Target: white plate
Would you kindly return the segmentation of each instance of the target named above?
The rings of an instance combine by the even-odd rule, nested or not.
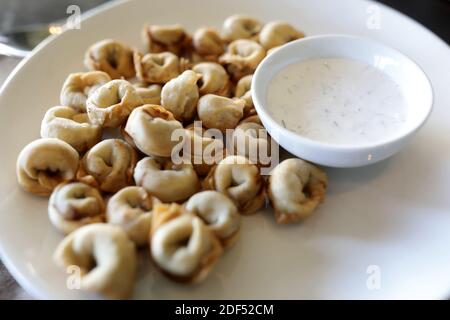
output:
[[[142,0],[104,6],[82,22],[81,30],[71,30],[42,45],[13,72],[0,97],[0,143],[1,149],[0,194],[0,248],[2,259],[14,276],[27,291],[37,298],[73,298],[88,297],[79,291],[66,289],[66,274],[52,264],[51,255],[61,237],[51,226],[47,218],[47,200],[25,193],[18,188],[15,175],[15,160],[22,147],[39,136],[40,121],[46,109],[57,104],[60,86],[68,73],[81,70],[84,51],[91,43],[110,36],[139,47],[142,23],[181,23],[191,30],[204,25],[219,26],[225,17],[234,13],[249,13],[263,20],[284,19],[294,24],[310,35],[328,33],[346,33],[371,37],[400,50],[419,63],[431,79],[435,92],[435,108],[427,124],[409,145],[394,157],[370,167],[355,169],[328,169],[330,187],[326,201],[313,216],[302,224],[287,226],[276,225],[269,210],[244,219],[241,239],[234,248],[223,257],[215,270],[204,283],[194,286],[174,285],[148,266],[145,251],[133,298],[157,299],[242,298],[446,298],[450,291],[450,150],[450,90],[450,50],[444,42],[413,21],[384,6],[365,1],[347,0],[343,1],[325,0],[298,1],[292,0],[264,1],[259,0],[183,1],[150,1]],[[377,9],[380,20],[380,29],[367,28],[376,26]]]

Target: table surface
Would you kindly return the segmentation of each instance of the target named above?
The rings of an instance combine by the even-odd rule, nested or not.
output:
[[[31,298],[17,283],[12,277],[6,269],[4,265],[0,261],[0,300],[9,299],[29,299]],[[18,59],[0,56],[0,87],[3,83],[7,77],[14,68],[19,62],[20,60]]]
[[[412,0],[408,1],[400,0],[379,0],[411,16],[432,30],[448,43],[450,42],[450,25],[447,20],[450,13],[450,0],[436,0],[432,1]],[[12,277],[0,260],[0,300],[11,299],[30,299],[33,298],[23,290]],[[0,87],[15,66],[19,63],[18,59],[0,56]]]

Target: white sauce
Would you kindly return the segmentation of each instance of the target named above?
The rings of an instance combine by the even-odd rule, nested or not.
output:
[[[389,75],[370,65],[355,60],[338,58],[316,59],[297,62],[284,68],[272,79],[268,89],[267,98],[269,113],[281,124],[288,129],[311,139],[334,144],[360,145],[379,142],[397,133],[406,122],[407,113],[406,102],[398,85]]]

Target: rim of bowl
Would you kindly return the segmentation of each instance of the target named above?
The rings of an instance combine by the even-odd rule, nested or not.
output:
[[[325,34],[323,35],[314,35],[292,41],[280,47],[270,54],[266,56],[258,66],[254,73],[251,85],[251,93],[257,113],[262,113],[268,119],[270,119],[272,127],[293,139],[297,139],[303,143],[315,146],[339,151],[372,149],[387,145],[403,139],[411,135],[423,126],[433,110],[434,100],[434,90],[431,81],[420,65],[411,58],[399,50],[367,37],[355,35],[343,34]],[[287,48],[295,46],[301,46],[303,43],[325,38],[351,39],[369,42],[395,52],[400,55],[404,59],[412,63],[425,78],[430,92],[430,100],[427,104],[427,112],[419,122],[408,130],[402,133],[378,142],[359,145],[353,145],[339,144],[324,142],[305,137],[286,128],[279,124],[267,111],[260,99],[260,95],[267,93],[257,88],[257,84],[261,75],[262,70],[271,59]],[[276,75],[274,73],[271,78]]]

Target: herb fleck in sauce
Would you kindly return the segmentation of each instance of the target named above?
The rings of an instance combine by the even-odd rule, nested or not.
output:
[[[350,145],[373,143],[381,141],[401,130],[407,118],[406,102],[400,88],[390,76],[375,67],[355,60],[336,58],[307,60],[292,64],[282,70],[272,79],[268,90],[267,99],[269,111],[279,123],[290,130],[312,139],[324,142]]]

